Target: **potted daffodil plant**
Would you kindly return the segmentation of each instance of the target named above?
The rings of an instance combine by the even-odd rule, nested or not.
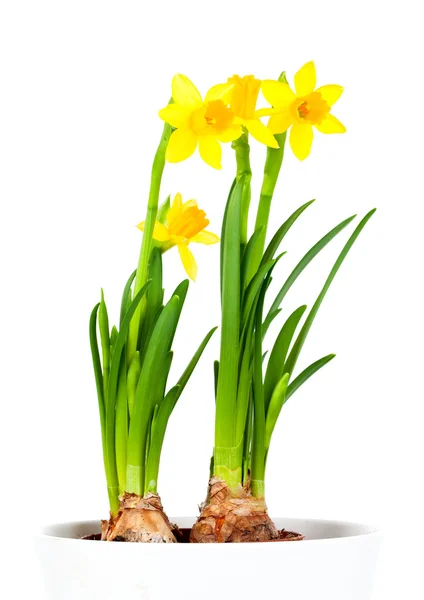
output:
[[[45,566],[48,599],[130,598],[160,600],[170,597],[209,600],[241,594],[248,600],[259,597],[286,597],[292,600],[366,600],[369,596],[379,540],[376,530],[360,524],[290,519],[268,514],[265,491],[267,461],[276,424],[287,401],[318,371],[334,359],[335,354],[324,355],[299,372],[297,364],[311,327],[336,274],[375,210],[371,210],[354,226],[355,214],[332,226],[328,233],[307,247],[290,273],[281,279],[280,262],[284,262],[286,236],[313,202],[308,200],[269,233],[270,211],[285,152],[290,151],[302,162],[310,155],[315,132],[340,135],[346,129],[332,112],[344,89],[337,84],[317,85],[315,64],[309,61],[295,74],[293,85],[284,72],[277,80],[235,75],[211,87],[203,96],[190,79],[178,73],[172,81],[170,102],[158,112],[164,127],[153,162],[145,219],[139,223],[141,246],[137,266],[124,285],[119,316],[112,327],[103,290],[89,318],[89,334],[99,415],[110,516],[101,522],[81,522],[50,526],[36,539]],[[160,460],[168,422],[178,401],[184,402],[184,392],[213,334],[220,337],[219,357],[212,366],[215,377],[215,429],[210,470],[198,476],[209,482],[206,498],[193,498],[193,506],[200,502],[199,515],[188,518],[169,516],[159,497]],[[219,328],[203,332],[182,373],[170,382],[175,336],[190,284],[197,276],[195,244],[209,245],[220,263],[220,277],[215,286],[222,302]],[[160,183],[167,162],[178,163],[197,153],[210,167],[220,170],[223,148],[231,145],[234,155],[234,180],[224,206],[220,236],[210,230],[207,215],[194,199],[186,199],[178,190],[165,198]],[[317,254],[348,227],[352,227],[312,306],[301,305],[290,313],[283,300]],[[262,144],[265,153],[259,201],[252,203],[250,144]],[[184,279],[171,293],[165,287],[168,252],[179,252]]]

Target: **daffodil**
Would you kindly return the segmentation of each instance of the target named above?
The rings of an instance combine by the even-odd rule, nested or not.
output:
[[[303,160],[309,155],[313,139],[313,126],[322,133],[328,134],[335,133],[344,133],[346,130],[344,126],[335,116],[330,113],[332,107],[340,97],[343,91],[343,86],[332,84],[316,88],[316,70],[312,61],[305,64],[294,76],[295,93],[287,83],[266,80],[262,82],[262,90],[266,99],[274,108],[273,113],[269,121],[268,126],[273,134],[286,132],[291,126],[290,135],[290,144],[294,154],[298,159]]]
[[[175,128],[170,138],[165,158],[170,162],[180,162],[190,157],[198,147],[202,159],[211,166],[217,169],[221,168],[222,149],[219,142],[231,142],[241,136],[243,130],[241,125],[236,122],[234,112],[228,107],[231,91],[234,85],[229,83],[216,85],[209,90],[204,100],[195,86],[186,76],[177,73],[172,80],[172,96],[173,102],[159,112],[161,118]]]
[[[255,139],[264,144],[273,148],[279,148],[278,143],[272,134],[269,128],[264,125],[259,118],[260,112],[256,110],[256,106],[261,86],[261,81],[250,75],[242,77],[235,75],[227,80],[233,86],[230,93],[230,107],[236,117],[238,122],[245,126],[248,131]]]
[[[187,274],[192,280],[196,280],[198,268],[194,257],[188,246],[191,242],[209,245],[219,242],[219,237],[205,228],[210,224],[204,211],[199,209],[196,200],[189,200],[183,203],[181,194],[177,193],[173,202],[166,216],[165,223],[156,221],[153,233],[153,237],[156,241],[161,242],[163,251],[165,251],[175,246],[177,246],[181,260]],[[137,226],[140,230],[144,231],[144,221]]]

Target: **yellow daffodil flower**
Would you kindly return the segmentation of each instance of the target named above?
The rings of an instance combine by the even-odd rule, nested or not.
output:
[[[219,237],[213,233],[204,229],[210,224],[204,211],[199,209],[196,200],[190,200],[183,203],[181,194],[177,193],[167,214],[165,224],[156,221],[153,233],[153,237],[156,241],[161,242],[163,251],[165,251],[175,246],[177,246],[182,263],[188,276],[195,281],[198,269],[194,256],[188,247],[191,242],[209,245],[219,242]],[[144,221],[138,225],[139,230],[144,230]]]
[[[287,83],[266,80],[262,82],[262,90],[266,99],[275,108],[269,121],[268,126],[273,134],[286,132],[291,126],[290,135],[290,144],[294,154],[300,160],[304,160],[310,153],[313,137],[313,127],[324,134],[343,133],[347,130],[337,118],[330,114],[331,108],[340,97],[343,91],[343,86],[333,84],[320,87],[316,89],[316,72],[314,63],[312,61],[305,64],[294,76],[295,93]]]
[[[202,159],[211,166],[217,169],[221,169],[221,163],[222,149],[219,142],[230,142],[241,136],[243,127],[235,121],[235,116],[233,112],[228,106],[229,98],[233,85],[228,83],[217,85],[210,89],[203,100],[197,88],[186,76],[177,73],[172,82],[172,94],[173,102],[159,112],[161,118],[175,128],[170,138],[166,153],[166,159],[170,162],[180,162],[190,157],[198,147]]]
[[[230,93],[230,107],[240,123],[245,126],[251,135],[258,141],[273,148],[279,148],[278,143],[272,134],[270,129],[263,124],[259,118],[259,113],[256,109],[257,101],[261,87],[261,81],[251,75],[242,77],[235,75],[227,80],[233,86]]]

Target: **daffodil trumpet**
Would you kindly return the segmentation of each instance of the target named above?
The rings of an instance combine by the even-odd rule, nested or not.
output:
[[[174,204],[168,209],[169,202],[159,207],[160,184],[165,163],[165,155],[172,128],[166,124],[153,164],[152,178],[138,266],[127,281],[123,292],[118,327],[111,327],[103,290],[100,301],[91,312],[89,331],[100,418],[103,454],[110,508],[110,519],[102,522],[102,539],[106,541],[118,541],[176,543],[173,527],[167,517],[158,494],[158,478],[162,447],[169,419],[215,329],[209,331],[179,378],[171,387],[168,382],[173,355],[173,342],[189,286],[188,280],[183,280],[169,297],[165,297],[163,287],[163,265],[161,248],[155,242],[157,229],[161,223],[157,219],[167,222],[170,235],[167,241],[187,247],[189,241],[214,244],[219,239],[203,229],[207,221],[204,212],[199,210],[195,201],[180,206],[181,195],[177,195]],[[193,278],[193,264],[189,270],[185,262],[186,269]]]
[[[335,358],[330,353],[316,361],[297,374],[296,369],[301,352],[319,309],[340,267],[357,238],[375,211],[370,211],[358,224],[342,249],[310,310],[304,304],[286,316],[272,344],[268,346],[270,328],[282,310],[282,302],[297,279],[323,248],[353,221],[355,215],[344,220],[333,228],[307,251],[287,277],[271,303],[267,300],[273,289],[271,283],[285,254],[281,249],[282,243],[297,220],[313,201],[303,204],[277,229],[269,242],[265,243],[272,200],[283,160],[285,140],[290,126],[296,132],[291,135],[291,147],[297,158],[305,158],[311,147],[304,141],[300,144],[295,127],[298,123],[285,117],[286,104],[280,99],[275,111],[276,96],[270,98],[269,89],[274,87],[267,84],[265,95],[271,102],[269,126],[279,147],[268,147],[259,205],[254,229],[246,240],[245,233],[250,201],[250,183],[252,175],[249,158],[249,139],[247,133],[232,143],[236,153],[236,176],[227,201],[221,236],[221,340],[219,361],[215,363],[216,414],[215,419],[215,440],[208,497],[202,507],[201,513],[191,532],[192,543],[265,541],[279,538],[279,534],[267,511],[265,495],[266,465],[273,433],[284,404],[313,375]],[[303,106],[287,92],[284,75],[274,84],[280,95],[280,83],[291,100],[290,109],[303,110],[307,119],[328,119],[329,111],[312,95],[315,84],[313,63],[308,63],[295,77],[297,93],[308,106]],[[311,122],[300,124],[309,132]],[[323,113],[317,116],[318,107]]]

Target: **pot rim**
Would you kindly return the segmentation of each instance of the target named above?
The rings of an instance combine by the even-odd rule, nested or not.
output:
[[[301,523],[350,529],[358,529],[357,533],[341,534],[333,536],[302,540],[300,545],[321,543],[332,544],[342,543],[349,540],[358,540],[380,537],[381,532],[378,526],[349,521],[325,519],[320,519],[276,517],[272,519],[277,522],[279,528],[284,523],[284,529],[293,531],[293,523]],[[93,533],[98,533],[100,529],[100,520],[79,520],[47,524],[42,526],[35,536],[36,539],[51,540],[58,540],[71,543],[97,543],[97,540],[87,540],[80,537],[71,537],[53,534],[54,530],[68,527],[77,528],[93,529]],[[277,548],[299,546],[299,542],[293,542],[275,543],[271,542],[251,543],[247,542],[242,544],[107,544],[101,545],[114,548],[133,547],[150,548],[167,546],[168,547],[220,547],[224,546],[237,548],[244,547],[253,547],[258,548],[272,546]],[[175,523],[182,527],[181,522],[196,522],[196,517],[170,517],[171,523]],[[294,530],[300,527],[297,525]]]

